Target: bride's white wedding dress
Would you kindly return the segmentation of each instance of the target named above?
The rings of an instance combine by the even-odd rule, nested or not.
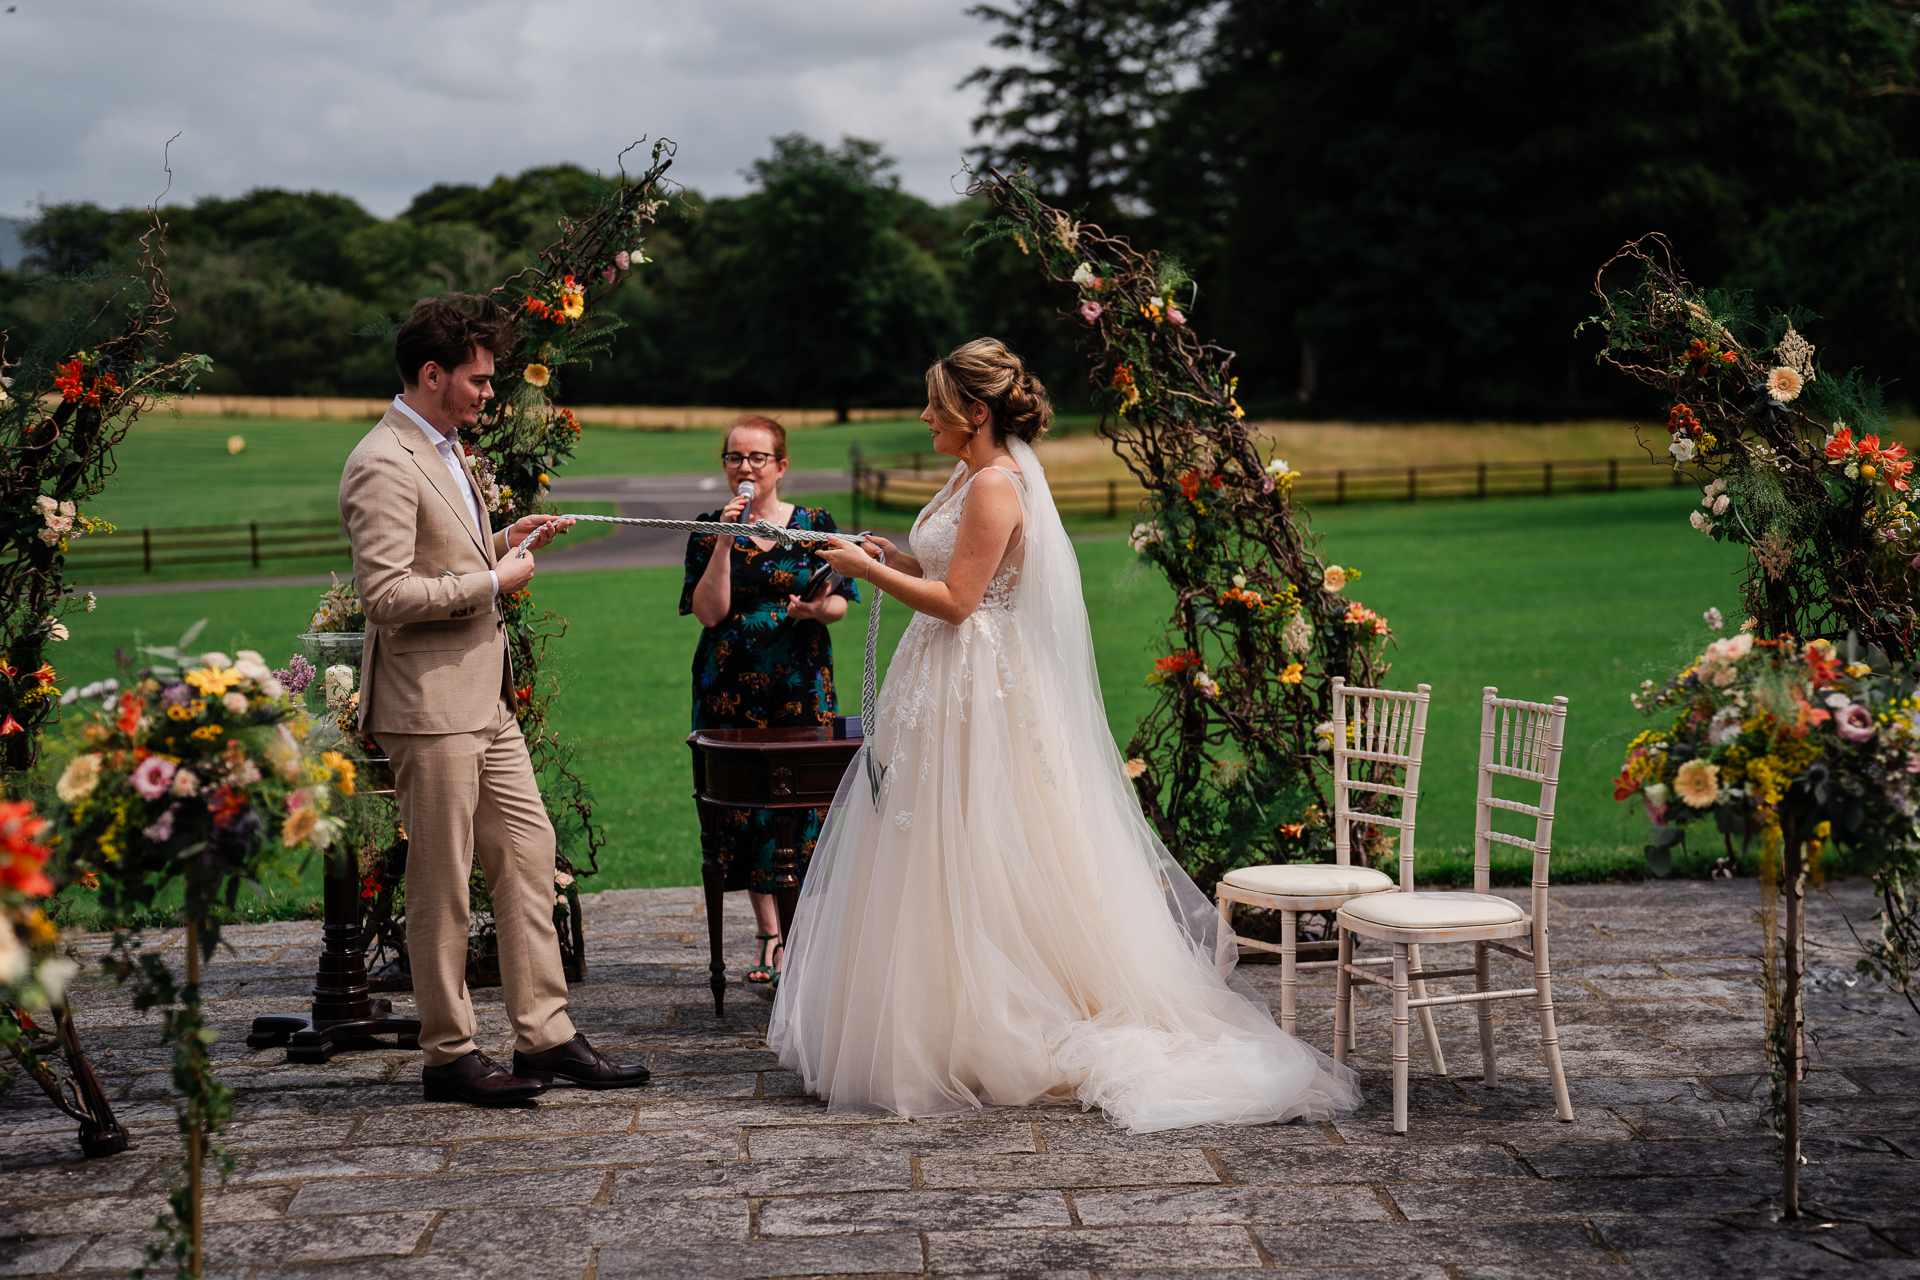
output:
[[[1204,1124],[1249,1124],[1329,1116],[1359,1103],[1354,1073],[1280,1030],[1244,981],[1225,978],[1232,965],[1215,911],[1170,856],[1142,815],[1104,717],[1076,561],[1032,450],[1012,440],[1023,529],[974,614],[958,626],[916,613],[896,650],[863,747],[886,767],[876,806],[863,757],[848,769],[806,875],[767,1040],[832,1109],[930,1116],[988,1106],[1079,1099],[1135,1133]],[[968,487],[962,467],[916,520],[911,542],[928,579],[942,579],[951,562]]]

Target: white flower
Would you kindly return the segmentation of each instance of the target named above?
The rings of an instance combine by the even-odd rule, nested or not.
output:
[[[1654,782],[1646,785],[1643,790],[1646,803],[1653,808],[1657,809],[1665,806],[1671,796],[1665,784]]]
[[[1244,590],[1247,583],[1247,576],[1243,573],[1236,573],[1231,579],[1233,586],[1237,589]]]
[[[1290,470],[1289,464],[1285,460],[1276,457],[1267,464],[1265,470],[1268,475],[1278,478]]]
[[[570,874],[556,869],[554,878],[556,885],[563,887],[570,885],[574,883],[574,877]]]
[[[184,797],[191,797],[199,794],[201,787],[199,778],[190,769],[182,768],[175,772],[170,790],[173,795]]]
[[[1730,496],[1723,494],[1715,499],[1712,509],[1713,515],[1720,515],[1725,512],[1730,502]]]
[[[1164,541],[1164,533],[1155,521],[1135,524],[1129,536],[1129,545],[1137,553],[1144,552],[1147,546]]]
[[[69,630],[65,625],[52,617],[48,617],[46,621],[51,639],[55,641],[66,641],[69,637]]]
[[[42,528],[38,534],[39,540],[49,546],[55,545],[61,541],[61,534],[56,530],[49,528]]]
[[[1742,716],[1739,708],[1734,706],[1725,706],[1716,712],[1709,724],[1707,735],[1710,743],[1716,746],[1726,745],[1737,739],[1742,731]]]
[[[1096,277],[1093,269],[1090,263],[1083,262],[1077,268],[1070,280],[1077,286],[1084,287],[1092,283]]]
[[[28,951],[21,943],[10,919],[0,917],[0,984],[13,983],[25,973],[28,960]]]
[[[1333,742],[1334,726],[1331,721],[1325,721],[1316,726],[1314,730],[1317,741],[1317,751],[1331,751]]]
[[[1695,444],[1691,438],[1675,439],[1668,450],[1677,462],[1684,462],[1689,461],[1695,456]]]
[[[267,677],[259,682],[258,686],[262,695],[270,699],[277,699],[283,696],[285,692],[284,686],[276,677],[269,673]]]
[[[1312,630],[1304,610],[1295,610],[1284,627],[1281,636],[1283,648],[1291,655],[1299,655],[1307,652],[1312,642]]]
[[[343,664],[328,666],[325,672],[324,681],[325,696],[329,704],[345,700],[354,691],[355,673],[353,667]]]
[[[1717,607],[1710,607],[1702,616],[1710,629],[1717,631],[1721,630],[1724,624],[1723,616]]]
[[[222,697],[222,705],[232,715],[244,715],[248,709],[248,701],[245,695],[238,692],[230,692]]]
[[[52,516],[58,511],[58,503],[50,497],[45,495],[41,495],[35,499],[35,508],[44,516]]]
[[[249,650],[242,650],[236,655],[235,668],[245,678],[258,683],[264,682],[272,677],[272,672],[258,652]]]
[[[217,651],[210,651],[201,655],[201,665],[218,671],[225,671],[232,668],[232,663],[225,653]]]
[[[93,592],[89,591],[86,595],[85,611],[89,613],[95,611],[97,604],[97,595]]]
[[[1726,491],[1726,483],[1724,478],[1716,478],[1704,488],[1703,506],[1709,505],[1714,498]]]
[[[55,956],[42,963],[36,974],[37,982],[49,1006],[64,1005],[64,993],[70,981],[79,972],[79,964],[63,956]]]
[[[58,509],[61,516],[70,521],[77,516],[77,509],[75,504],[71,500],[61,502]]]
[[[1704,533],[1711,533],[1714,527],[1714,523],[1699,511],[1693,511],[1689,517],[1690,523],[1695,529]]]

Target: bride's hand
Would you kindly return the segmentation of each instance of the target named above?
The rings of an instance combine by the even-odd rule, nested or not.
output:
[[[820,547],[815,553],[842,577],[860,579],[869,578],[871,563],[880,557],[880,549],[872,544],[856,544],[843,541],[836,541]]]

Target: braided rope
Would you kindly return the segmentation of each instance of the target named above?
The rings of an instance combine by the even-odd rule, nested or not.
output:
[[[816,543],[866,544],[872,540],[865,533],[849,534],[793,529],[762,519],[748,523],[570,514],[558,517],[579,522],[620,524],[731,537],[744,536],[766,538],[787,547]],[[873,593],[870,609],[862,683],[862,736],[876,713],[876,678],[880,612],[883,593],[869,578]],[[877,812],[885,768],[878,763],[868,744],[862,748],[873,803]],[[523,555],[541,532],[538,528],[512,549],[514,555]],[[884,551],[879,560],[884,564]]]

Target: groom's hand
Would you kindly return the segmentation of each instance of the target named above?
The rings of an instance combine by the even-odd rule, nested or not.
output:
[[[531,580],[535,572],[535,561],[530,551],[524,554],[509,554],[499,560],[494,568],[498,576],[500,594],[507,595],[520,590]]]
[[[538,533],[529,550],[545,547],[557,536],[576,522],[572,518],[547,514],[537,514],[524,517],[510,526],[507,539],[510,547],[516,547],[531,534]]]

